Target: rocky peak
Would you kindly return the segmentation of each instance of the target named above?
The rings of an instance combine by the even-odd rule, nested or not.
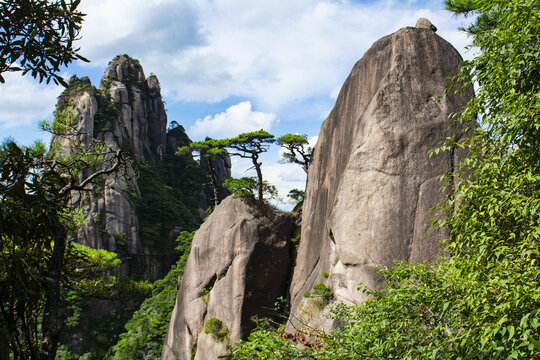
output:
[[[458,140],[462,135],[460,125],[450,128],[452,113],[459,112],[473,95],[472,87],[457,95],[440,98],[451,75],[458,72],[462,58],[451,45],[433,32],[434,28],[426,19],[421,19],[416,28],[407,27],[377,41],[354,66],[343,86],[332,111],[322,125],[308,176],[303,212],[301,241],[295,270],[290,290],[292,306],[291,322],[298,326],[308,323],[316,327],[333,327],[321,315],[311,314],[307,319],[304,315],[312,299],[302,296],[321,281],[321,273],[330,274],[324,281],[337,300],[348,303],[363,301],[366,295],[356,287],[361,283],[370,288],[377,288],[383,284],[383,280],[373,267],[392,267],[394,259],[414,262],[433,261],[437,258],[440,240],[446,236],[445,232],[429,228],[429,220],[435,215],[429,210],[440,201],[443,194],[439,193],[441,175],[449,171],[459,158],[457,151],[430,158],[427,153],[441,144],[446,137],[455,136]]]
[[[138,60],[132,58],[126,54],[116,56],[110,63],[103,76],[102,82],[109,80],[115,80],[126,83],[126,82],[137,81],[141,83],[145,81],[146,77],[145,77],[143,69]]]
[[[437,27],[430,22],[427,18],[419,18],[416,23],[415,27],[419,29],[429,29],[435,32],[437,31]]]
[[[59,98],[57,106],[57,112],[71,106],[76,114],[75,126],[83,135],[79,142],[101,140],[113,149],[121,149],[132,156],[139,165],[148,162],[154,164],[167,158],[167,119],[157,77],[153,74],[146,80],[142,66],[138,61],[126,55],[120,55],[111,61],[103,77],[99,89],[95,88],[87,77],[80,78],[73,76],[69,82],[69,86]],[[137,207],[141,197],[139,179],[118,179],[111,177],[89,194],[90,201],[85,211],[87,218],[86,224],[77,235],[77,241],[94,248],[122,252],[137,260],[132,262],[136,268],[144,268],[142,276],[154,280],[163,275],[169,265],[166,260],[161,264],[154,264],[152,257],[146,256],[155,251],[143,245]],[[182,126],[178,125],[175,129],[171,129],[169,139],[176,146],[187,145],[190,141]],[[119,275],[125,275],[133,273],[130,262],[125,261]],[[67,154],[72,150],[67,140],[61,138],[55,140],[59,142]],[[174,156],[174,151],[170,151],[169,156]]]
[[[78,83],[91,85],[91,81],[90,81],[89,77],[85,76],[86,77],[79,78],[75,75],[74,75],[69,79],[68,84],[69,86],[73,86]]]
[[[152,75],[146,80],[143,69],[138,60],[132,58],[127,55],[120,55],[111,61],[101,81],[100,88],[109,94],[112,102],[120,112],[118,121],[105,127],[108,131],[112,126],[120,147],[132,153],[138,162],[150,162],[154,163],[158,160],[163,160],[166,156],[166,133],[167,117],[161,96],[159,82],[156,76]]]

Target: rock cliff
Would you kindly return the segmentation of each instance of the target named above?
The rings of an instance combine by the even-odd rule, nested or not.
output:
[[[248,335],[255,325],[250,320],[253,315],[269,316],[277,298],[281,296],[286,297],[287,288],[292,264],[290,242],[294,221],[291,215],[274,210],[250,198],[236,198],[228,197],[219,205],[195,234],[174,310],[171,319],[161,359],[201,360],[214,359],[225,354],[227,345]]]
[[[75,241],[93,248],[116,252],[122,263],[115,275],[121,277],[130,276],[154,281],[163,277],[177,258],[175,238],[181,230],[194,230],[202,221],[204,210],[209,206],[203,201],[205,192],[211,192],[203,185],[207,181],[203,168],[190,157],[181,157],[174,155],[177,147],[187,145],[191,142],[181,125],[173,121],[167,130],[167,118],[160,92],[159,82],[155,75],[146,78],[139,62],[126,55],[121,55],[112,60],[102,79],[99,89],[93,86],[88,78],[72,77],[69,86],[59,98],[56,112],[71,111],[75,114],[74,126],[80,133],[78,142],[87,145],[96,140],[101,141],[114,150],[120,149],[133,160],[129,177],[107,176],[92,189],[82,200],[85,224],[74,237]],[[96,323],[95,318],[101,316],[106,322],[107,312],[113,310],[129,317],[126,304],[92,301],[83,305],[83,318],[77,331],[71,331],[70,343],[74,344],[88,343],[94,341],[90,336],[85,336]],[[75,151],[75,143],[68,138],[54,137],[66,154]],[[228,157],[216,161],[216,167],[226,168]]]
[[[173,121],[167,132],[167,118],[160,92],[159,81],[155,75],[146,78],[142,67],[138,61],[126,55],[120,55],[111,61],[101,81],[99,90],[93,87],[88,78],[72,77],[69,88],[60,96],[57,106],[57,112],[72,107],[76,115],[75,126],[82,134],[80,139],[87,145],[94,140],[102,141],[114,150],[121,149],[134,159],[132,177],[124,178],[110,176],[96,186],[85,202],[86,224],[76,236],[78,242],[94,248],[115,251],[124,260],[119,276],[133,275],[135,271],[144,278],[155,280],[163,276],[174,259],[155,261],[154,257],[166,253],[171,254],[175,246],[174,238],[180,229],[195,228],[201,220],[200,213],[209,205],[200,203],[204,198],[204,169],[187,159],[174,156],[177,147],[188,145],[191,141],[182,126]],[[230,158],[213,159],[221,182],[230,175]],[[163,219],[151,214],[160,212],[179,216],[163,225]],[[168,209],[160,196],[179,203],[182,209]],[[162,194],[157,191],[160,186],[175,187],[175,191],[184,194]],[[63,138],[55,138],[67,152],[73,151],[71,142]],[[166,240],[157,245],[153,239],[168,237],[168,245]],[[194,180],[198,186],[189,186]]]
[[[449,130],[450,114],[459,111],[473,95],[472,88],[459,95],[439,99],[452,74],[456,74],[462,61],[457,51],[447,42],[435,33],[436,28],[425,19],[415,28],[407,27],[377,41],[354,66],[343,86],[333,109],[322,126],[309,171],[303,213],[301,241],[290,291],[292,307],[292,314],[289,326],[303,326],[307,323],[319,327],[335,326],[321,317],[303,294],[313,290],[313,286],[323,281],[338,300],[348,303],[363,300],[365,295],[356,289],[360,283],[372,288],[382,286],[382,280],[372,267],[391,267],[395,259],[416,262],[435,260],[441,239],[447,235],[429,228],[428,221],[434,216],[429,210],[441,200],[439,177],[451,169],[458,155],[453,152],[430,158],[427,152],[438,146],[448,136],[461,137],[461,126],[455,126]]]
[[[149,162],[153,163],[165,157],[167,119],[161,97],[158,79],[153,75],[146,79],[142,68],[138,61],[123,55],[115,58],[105,72],[99,90],[93,87],[87,78],[80,79],[72,77],[69,88],[59,97],[57,112],[71,106],[76,114],[75,124],[87,143],[95,139],[102,141],[114,150],[121,149],[132,156],[139,163]],[[136,178],[120,178],[110,175],[88,195],[85,209],[86,221],[76,237],[78,242],[96,249],[105,249],[119,253],[119,257],[127,260],[122,264],[118,275],[123,276],[134,273],[134,267],[143,277],[153,280],[160,278],[168,270],[154,264],[152,257],[155,252],[141,242],[137,208],[140,195],[139,185]],[[72,151],[66,139],[53,139],[60,142],[67,151]]]

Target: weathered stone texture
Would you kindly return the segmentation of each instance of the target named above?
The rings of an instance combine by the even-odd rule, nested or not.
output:
[[[166,147],[166,132],[167,118],[160,92],[159,82],[156,76],[152,75],[146,79],[142,67],[137,61],[126,56],[119,56],[111,62],[104,75],[100,87],[108,91],[114,104],[120,109],[120,122],[112,124],[115,131],[110,133],[116,134],[122,147],[131,149],[137,162],[149,161],[153,162],[164,158]]]
[[[291,215],[274,210],[252,199],[227,197],[214,211],[195,235],[174,310],[172,314],[162,356],[162,359],[171,359],[189,360],[194,352],[194,359],[214,359],[226,353],[226,345],[202,330],[204,322],[212,318],[219,319],[230,332],[229,341],[232,342],[247,336],[254,326],[250,319],[253,315],[268,316],[277,298],[286,295],[291,265],[290,250],[290,238],[293,228],[293,219]]]
[[[327,284],[339,300],[347,302],[362,301],[365,295],[356,289],[360,283],[372,288],[382,286],[382,278],[373,270],[374,266],[392,266],[395,259],[411,261],[435,260],[440,240],[447,235],[444,231],[429,230],[428,220],[434,216],[429,210],[441,199],[439,177],[450,169],[455,160],[453,154],[447,153],[432,158],[428,157],[428,151],[435,148],[448,136],[461,136],[460,126],[449,129],[451,113],[459,111],[473,95],[472,87],[460,95],[439,99],[451,74],[456,74],[462,61],[458,52],[423,21],[420,28],[404,28],[377,41],[355,65],[343,86],[332,111],[322,126],[309,172],[305,200],[303,207],[302,238],[290,291],[291,295],[293,318],[302,316],[303,294],[321,281],[321,273],[330,272]],[[303,326],[291,320],[290,325]]]
[[[88,146],[95,140],[102,141],[114,150],[121,149],[134,157],[136,161],[141,162],[162,160],[166,154],[166,128],[167,120],[157,78],[153,75],[146,79],[142,68],[138,61],[125,56],[118,56],[111,62],[102,79],[99,91],[92,87],[89,78],[71,77],[69,91],[60,97],[56,110],[61,110],[66,106],[71,106],[76,113],[75,127],[81,134],[78,140]],[[123,277],[133,273],[132,268],[136,268],[140,275],[151,280],[156,280],[163,276],[167,266],[155,262],[153,251],[141,243],[136,205],[136,200],[140,195],[136,178],[111,176],[105,176],[104,182],[94,186],[94,191],[87,194],[87,200],[83,202],[86,219],[85,224],[77,233],[77,241],[92,248],[114,251],[124,260],[116,274]],[[53,138],[59,141],[65,153],[70,153],[75,148],[68,138]]]

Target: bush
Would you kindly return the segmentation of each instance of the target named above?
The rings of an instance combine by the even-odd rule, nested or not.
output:
[[[108,358],[114,360],[149,359],[157,359],[160,357],[171,314],[173,309],[180,284],[189,253],[193,236],[195,232],[187,232],[183,231],[177,239],[179,243],[178,250],[183,253],[178,261],[164,278],[155,282],[152,296],[145,300],[129,321],[125,324],[125,332],[120,335],[120,340],[111,350]]]
[[[213,318],[206,319],[203,324],[202,328],[205,333],[210,335],[223,344],[228,345],[229,341],[230,332],[228,328],[218,318],[212,317]]]

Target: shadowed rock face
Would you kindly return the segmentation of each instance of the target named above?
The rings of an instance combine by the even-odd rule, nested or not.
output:
[[[416,262],[435,260],[440,240],[446,236],[446,232],[429,229],[428,221],[434,216],[429,210],[440,201],[442,195],[438,193],[440,176],[450,170],[457,157],[452,151],[429,159],[428,151],[438,146],[446,137],[456,135],[459,139],[461,130],[458,126],[449,130],[449,115],[460,110],[473,95],[472,87],[461,95],[440,99],[450,75],[457,73],[462,60],[457,51],[447,42],[435,34],[433,28],[422,23],[422,28],[404,28],[377,41],[355,65],[343,86],[332,111],[322,126],[309,172],[305,200],[303,207],[302,238],[290,291],[293,317],[308,319],[317,317],[305,317],[303,294],[322,281],[321,274],[328,271],[329,277],[325,282],[339,300],[347,302],[362,301],[365,295],[357,289],[359,282],[371,288],[382,286],[382,278],[372,270],[374,266],[392,266],[394,259]],[[323,327],[334,326],[321,320],[310,323]],[[291,320],[292,326],[302,325]]]
[[[87,146],[94,139],[103,141],[114,150],[120,149],[131,154],[138,162],[154,162],[165,157],[167,119],[160,93],[159,83],[154,74],[146,79],[142,68],[138,61],[123,55],[112,60],[103,77],[99,91],[92,87],[88,78],[78,79],[74,76],[70,81],[70,89],[60,97],[57,109],[61,110],[66,104],[72,106],[76,114],[75,126],[82,133],[81,137]],[[144,268],[142,276],[151,280],[160,279],[168,269],[173,260],[163,264],[155,261],[151,250],[143,246],[140,238],[135,199],[140,196],[136,179],[108,176],[103,183],[95,186],[95,191],[89,192],[84,211],[86,216],[85,226],[80,229],[77,235],[77,241],[92,248],[109,250],[121,253],[120,257],[130,259],[122,263],[117,275],[126,276],[133,273],[133,267],[139,272]],[[53,139],[59,141],[66,152],[72,151],[68,139]]]
[[[109,92],[113,102],[120,110],[120,121],[116,126],[117,133],[124,147],[129,146],[138,162],[161,160],[165,157],[167,117],[161,97],[159,81],[155,75],[145,78],[143,69],[138,61],[123,55],[115,58],[109,65],[104,74],[100,88],[105,89]]]
[[[290,247],[290,238],[293,228],[293,219],[291,215],[271,209],[252,199],[227,197],[214,211],[195,235],[175,307],[173,311],[163,352],[162,359],[177,359],[184,360],[195,359],[215,359],[225,354],[227,341],[232,342],[247,336],[254,326],[250,319],[253,315],[268,316],[278,296],[286,296],[287,286],[291,266]],[[202,327],[212,319],[219,320],[229,333],[228,339],[217,340],[213,334],[205,332]]]

